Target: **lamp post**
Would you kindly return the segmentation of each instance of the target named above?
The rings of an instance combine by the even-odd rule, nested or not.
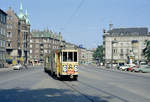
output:
[[[112,48],[111,61],[111,70],[113,67],[113,44],[115,43],[119,43],[115,40],[111,42]]]

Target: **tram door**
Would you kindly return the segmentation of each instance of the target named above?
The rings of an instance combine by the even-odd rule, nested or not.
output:
[[[56,54],[56,60],[57,72],[57,76],[59,74],[61,70],[60,59],[60,53],[58,51]]]

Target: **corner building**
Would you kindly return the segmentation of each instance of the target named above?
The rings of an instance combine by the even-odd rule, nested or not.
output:
[[[146,40],[150,40],[150,33],[148,32],[148,28],[144,27],[138,28],[116,28],[112,29],[110,26],[110,30],[106,31],[104,29],[103,33],[103,37],[104,55],[105,64],[107,63],[111,63],[111,61],[115,64],[123,64],[130,63],[130,59],[132,59],[132,62],[135,63],[139,63],[141,61],[146,61],[146,59],[143,54],[143,49],[146,47],[145,42]]]
[[[7,20],[7,34],[6,51],[7,53],[6,58],[7,64],[13,64],[22,63],[26,63],[28,62],[29,54],[29,47],[28,49],[29,43],[30,26],[29,18],[28,17],[27,10],[25,14],[24,15],[22,5],[21,3],[19,12],[18,16],[10,7],[7,12],[8,13]]]

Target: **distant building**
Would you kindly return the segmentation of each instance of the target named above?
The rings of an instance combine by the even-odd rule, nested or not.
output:
[[[5,46],[6,38],[6,19],[7,15],[4,11],[0,9],[0,68],[5,67],[5,58],[6,50]]]
[[[150,40],[150,33],[148,32],[148,28],[116,28],[112,29],[112,24],[110,27],[110,30],[107,31],[103,30],[103,39],[104,53],[104,57],[105,63],[111,63],[111,60],[114,63],[119,63],[121,64],[130,63],[130,60],[132,60],[132,62],[138,63],[138,62],[146,60],[143,54],[143,50],[145,47],[145,42],[146,40]]]
[[[14,64],[22,62],[23,63],[27,63],[27,62],[29,55],[29,47],[28,49],[29,43],[30,26],[30,23],[28,17],[27,10],[25,15],[23,12],[22,4],[21,3],[19,12],[18,16],[10,7],[7,12],[8,13],[7,20],[7,34],[6,51],[7,53],[6,60],[8,64]]]
[[[38,62],[42,62],[44,60],[44,56],[49,53],[52,53],[50,52],[54,49],[59,49],[60,47],[60,41],[61,39],[64,44],[64,41],[62,39],[61,33],[57,34],[52,32],[53,31],[47,30],[40,31],[38,30],[34,30],[31,32],[30,39],[30,43],[29,47],[30,51],[30,61]]]
[[[93,61],[93,54],[94,52],[90,50],[88,50],[84,48],[79,47],[78,49],[79,61],[80,64],[91,64]]]

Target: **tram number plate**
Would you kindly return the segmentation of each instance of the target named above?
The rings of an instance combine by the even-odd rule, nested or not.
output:
[[[67,71],[67,74],[74,74],[74,71],[69,71],[71,70]]]

